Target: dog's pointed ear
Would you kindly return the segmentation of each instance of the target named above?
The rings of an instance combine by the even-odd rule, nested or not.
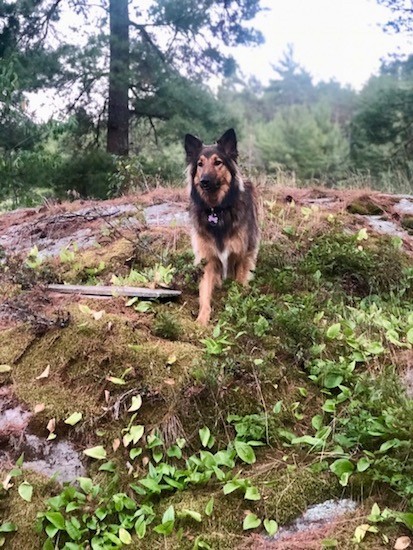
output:
[[[218,146],[223,149],[226,155],[230,157],[231,159],[236,160],[238,156],[237,144],[237,140],[236,135],[234,129],[231,128],[224,133],[217,141]]]
[[[198,138],[190,134],[185,134],[185,141],[186,161],[189,163],[196,158],[197,158],[203,146],[202,141]]]

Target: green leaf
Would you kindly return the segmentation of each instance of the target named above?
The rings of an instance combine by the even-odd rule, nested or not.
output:
[[[272,537],[277,533],[278,529],[278,525],[276,521],[275,520],[265,519],[263,523],[265,529],[269,536]]]
[[[378,532],[378,528],[376,526],[372,526],[368,524],[362,524],[358,526],[357,526],[354,533],[354,540],[356,543],[360,543],[364,539],[367,532],[377,533]]]
[[[65,525],[66,523],[66,531],[70,537],[71,539],[76,541],[81,539],[82,534],[78,527],[73,524],[73,521],[66,520]]]
[[[332,413],[334,413],[335,412],[336,404],[334,400],[332,399],[327,399],[323,405],[322,408],[325,412]]]
[[[58,529],[61,530],[65,530],[65,520],[63,516],[60,512],[46,512],[45,514],[45,518],[53,525]]]
[[[384,452],[390,449],[391,448],[398,447],[401,445],[401,441],[400,440],[396,438],[397,439],[392,439],[385,442],[380,446],[379,452]]]
[[[107,375],[106,380],[112,382],[113,384],[120,385],[125,385],[126,383],[127,382],[123,379],[118,377],[108,376]]]
[[[19,468],[23,465],[24,459],[24,451],[17,460],[16,462],[16,466],[20,467]]]
[[[18,528],[17,527],[14,523],[10,522],[7,522],[0,524],[0,533],[6,533],[13,532],[17,531]]]
[[[18,492],[21,498],[27,502],[31,502],[33,493],[33,486],[29,483],[25,481],[19,485]]]
[[[256,462],[256,457],[253,448],[248,444],[241,441],[235,440],[234,445],[237,454],[240,459],[244,462],[248,464],[252,464]]]
[[[135,524],[135,531],[139,539],[145,538],[144,537],[146,533],[146,524],[145,517],[146,516],[142,515],[137,520]]]
[[[406,337],[407,341],[411,344],[413,344],[413,327],[409,329],[406,335]]]
[[[237,481],[231,481],[227,483],[226,483],[223,488],[223,491],[225,495],[229,494],[233,492],[241,487],[240,483]]]
[[[200,513],[192,510],[186,509],[184,509],[178,513],[179,518],[184,518],[188,517],[199,523],[202,522],[202,517]]]
[[[282,408],[282,400],[280,400],[274,405],[273,410],[274,414],[279,414],[281,412]]]
[[[153,310],[153,306],[151,302],[147,301],[141,301],[135,306],[135,310],[138,312],[145,313],[149,312]]]
[[[211,516],[213,511],[214,505],[214,497],[211,497],[207,504],[205,508],[205,514],[209,517]]]
[[[132,538],[130,534],[125,528],[121,527],[120,527],[118,535],[122,543],[126,545],[130,545],[132,542]]]
[[[186,443],[186,439],[184,438],[177,438],[176,441],[177,446],[182,450]]]
[[[102,447],[104,446],[98,446],[90,448],[89,448],[83,451],[85,455],[98,460],[105,460],[107,457],[106,450]]]
[[[154,479],[150,478],[144,478],[139,480],[140,485],[141,484],[152,492],[157,494],[161,493],[161,489],[158,482]]]
[[[76,412],[72,414],[64,421],[64,422],[69,425],[73,426],[79,422],[82,418],[82,413],[80,412]]]
[[[261,524],[261,520],[253,513],[249,513],[244,519],[243,524],[243,530],[255,529],[256,528]]]
[[[198,536],[194,543],[193,550],[203,549],[206,550],[213,550],[212,548],[207,542],[203,541],[202,542],[201,536]]]
[[[171,534],[173,530],[174,526],[174,520],[173,522],[172,520],[165,523],[160,524],[153,528],[156,533],[166,535],[166,536]]]
[[[130,435],[134,444],[135,444],[142,438],[145,429],[143,425],[136,425],[130,427],[129,432]]]
[[[59,531],[59,529],[53,525],[51,524],[47,524],[45,528],[45,531],[47,535],[50,539],[53,539]]]
[[[209,428],[205,426],[199,430],[199,435],[201,443],[204,446],[202,447],[207,447],[211,434]]]
[[[366,228],[363,228],[359,230],[356,236],[356,239],[357,241],[366,240],[368,239],[368,235],[367,230]]]
[[[180,449],[178,445],[172,445],[167,451],[167,456],[171,458],[176,458],[181,459],[182,457],[182,450]]]
[[[409,512],[397,512],[395,515],[397,523],[398,522],[403,523],[406,527],[412,531],[413,531],[413,513]]]
[[[140,409],[142,405],[142,397],[139,395],[132,397],[132,402],[130,407],[128,410],[128,412],[134,412]]]
[[[175,511],[173,505],[170,505],[166,510],[163,515],[162,519],[162,523],[165,523],[169,521],[174,521],[175,519]]]
[[[362,457],[358,460],[357,465],[357,471],[360,472],[360,473],[365,471],[370,467],[371,463],[370,459],[369,459],[366,457]]]
[[[320,430],[323,425],[323,416],[318,414],[313,417],[311,421],[312,426],[316,431]]]
[[[332,389],[338,387],[342,383],[344,378],[341,374],[335,373],[328,373],[324,378],[324,386],[329,389]]]
[[[339,477],[344,473],[352,473],[354,470],[354,465],[350,460],[345,458],[341,458],[333,462],[330,466],[330,470],[334,473]]]
[[[341,332],[341,323],[335,323],[328,328],[326,334],[327,338],[332,339],[336,339]]]
[[[290,442],[295,445],[298,444],[304,444],[308,445],[312,447],[322,446],[326,443],[323,439],[307,435],[295,438]]]
[[[138,448],[132,448],[129,453],[131,460],[133,460],[142,454],[143,450],[141,447],[136,447]]]
[[[245,492],[244,499],[248,500],[257,501],[261,499],[261,496],[259,491],[257,487],[253,486],[247,488]]]
[[[322,547],[323,549],[332,548],[337,548],[338,546],[338,540],[336,539],[328,538],[321,540]]]
[[[330,466],[330,470],[334,473],[339,477],[339,481],[342,486],[346,486],[348,484],[348,480],[350,476],[353,472],[355,468],[353,463],[349,460],[344,458],[343,459],[339,459],[333,462]]]
[[[90,494],[92,491],[94,486],[91,478],[83,477],[78,477],[78,482],[82,490],[85,494]]]
[[[113,461],[109,461],[103,464],[99,467],[99,471],[104,471],[108,472],[113,473],[116,471],[116,466],[114,462]]]

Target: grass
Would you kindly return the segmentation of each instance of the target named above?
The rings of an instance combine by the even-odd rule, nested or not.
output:
[[[165,237],[146,237],[154,246],[155,260],[148,249],[134,257],[128,242],[120,242],[115,235],[103,258],[100,249],[77,254],[72,262],[57,260],[47,270],[78,283],[104,260],[102,271],[91,275],[128,277],[127,256],[135,271],[150,280],[151,269],[161,254],[168,277],[175,269],[174,282],[184,290],[181,302],[146,306],[104,305],[105,313],[96,312],[92,301],[69,304],[70,322],[64,329],[53,325],[39,334],[28,321],[0,333],[0,364],[10,365],[11,370],[0,375],[0,382],[13,385],[14,395],[30,409],[43,402],[46,409],[35,417],[37,429],[44,432],[49,418],[56,418],[58,437],[69,436],[81,449],[103,447],[106,461],[87,459],[88,474],[100,490],[98,509],[109,510],[112,494],[125,493],[138,507],[151,506],[145,537],[141,540],[126,510],[110,510],[118,529],[122,520],[136,548],[237,548],[250,541],[242,523],[248,512],[284,525],[302,513],[308,505],[344,495],[358,500],[362,506],[348,521],[347,530],[340,526],[328,537],[337,539],[337,548],[382,548],[385,535],[391,543],[413,528],[407,513],[413,512],[412,403],[406,396],[400,378],[413,345],[412,286],[411,261],[397,239],[373,236],[350,212],[331,213],[279,202],[270,196],[264,206],[263,239],[255,279],[248,290],[229,282],[214,295],[214,318],[210,328],[202,329],[194,323],[199,272],[193,268],[188,238],[181,238],[164,251]],[[44,527],[40,536],[31,528],[36,514],[47,510],[46,500],[60,493],[54,484],[28,473],[35,497],[27,504],[17,492],[17,484],[1,494],[2,522],[13,521],[18,527],[17,534],[5,534],[11,548],[37,548],[46,538]],[[374,502],[394,512],[378,522],[367,517]],[[359,544],[352,539],[359,524],[377,526]],[[6,278],[10,294],[23,297],[22,280]],[[83,414],[80,424],[70,427],[63,421],[75,411]],[[138,495],[132,486],[149,477],[151,489]],[[235,491],[224,494],[227,483],[242,483]],[[124,436],[140,434],[136,442],[124,444]],[[204,511],[213,496],[214,512],[209,515]],[[226,453],[226,465],[216,463],[219,453]],[[34,270],[40,279],[44,276],[43,265]],[[37,378],[50,365],[48,377]],[[175,520],[165,517],[173,507]],[[254,499],[244,498],[247,486]],[[187,464],[199,460],[194,471]],[[109,464],[106,471],[98,470],[102,463]]]

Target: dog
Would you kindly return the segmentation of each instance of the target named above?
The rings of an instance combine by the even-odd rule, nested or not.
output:
[[[212,145],[205,145],[199,138],[187,133],[185,139],[188,184],[190,198],[189,210],[191,226],[191,239],[196,264],[204,263],[204,270],[199,287],[199,313],[197,322],[205,326],[209,323],[211,312],[211,300],[214,288],[221,285],[223,279],[229,277],[244,285],[251,279],[256,263],[260,239],[257,192],[252,182],[243,180],[237,162],[238,155],[236,135],[234,129],[229,129]]]

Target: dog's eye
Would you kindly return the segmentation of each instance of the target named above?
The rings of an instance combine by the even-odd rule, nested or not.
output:
[[[202,167],[203,166],[203,162],[202,161],[198,161],[197,164],[198,167]]]
[[[218,159],[217,158],[214,162],[215,167],[216,166],[219,166],[223,164],[222,160]]]

